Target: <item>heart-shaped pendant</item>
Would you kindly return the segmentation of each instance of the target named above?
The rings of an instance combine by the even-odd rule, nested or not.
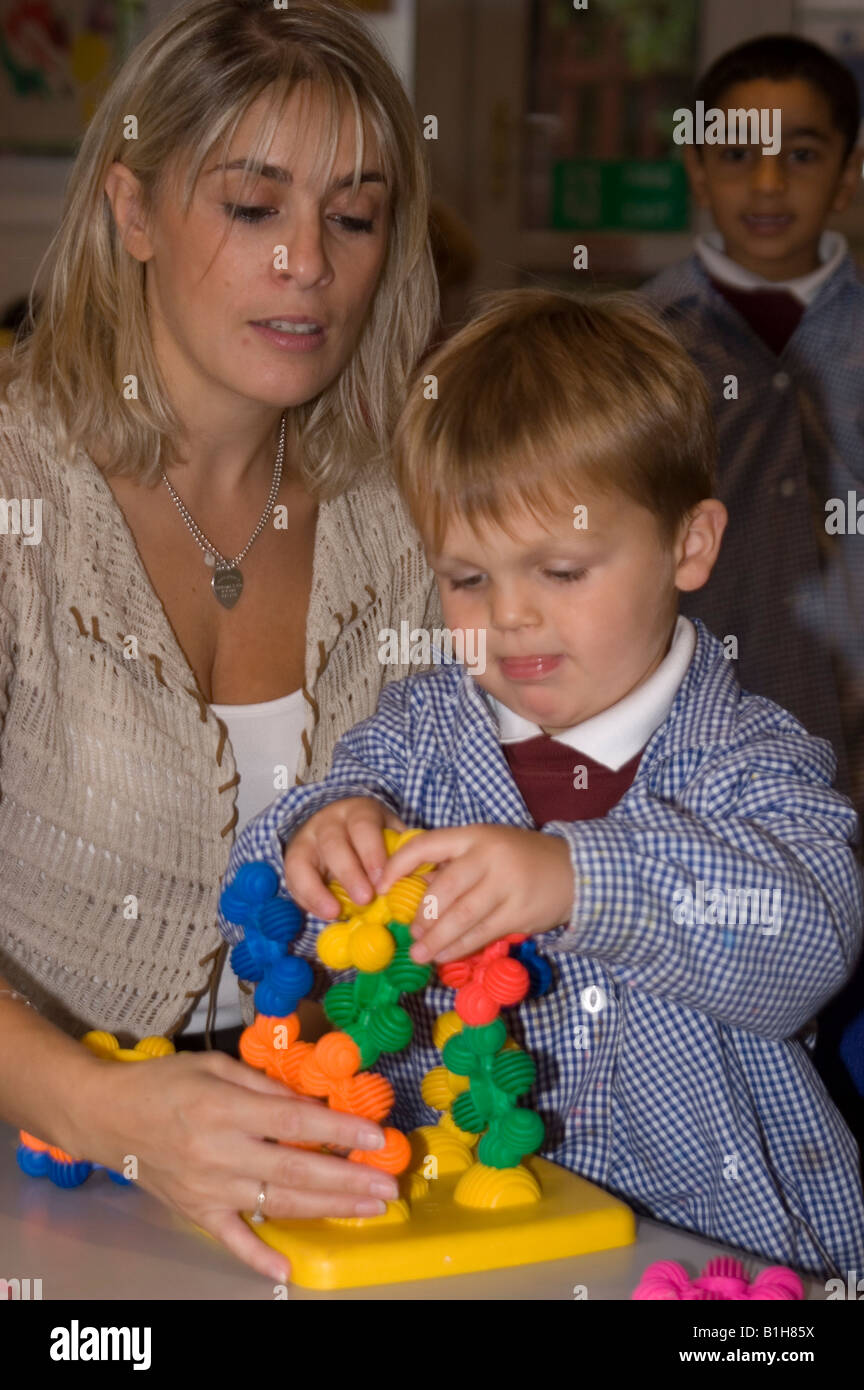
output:
[[[242,591],[243,585],[243,578],[241,572],[235,567],[221,567],[216,569],[211,581],[211,586],[216,599],[223,607],[230,609],[235,605]]]

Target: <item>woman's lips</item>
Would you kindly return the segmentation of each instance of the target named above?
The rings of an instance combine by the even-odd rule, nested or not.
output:
[[[314,332],[283,332],[264,324],[252,322],[250,326],[263,337],[280,349],[289,352],[310,352],[320,348],[324,343],[326,331],[323,327]]]
[[[509,679],[528,681],[541,679],[556,669],[563,660],[563,656],[559,655],[539,655],[530,657],[514,658],[499,658],[499,662],[502,673]]]

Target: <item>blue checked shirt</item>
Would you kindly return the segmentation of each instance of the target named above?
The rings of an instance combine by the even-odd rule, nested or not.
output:
[[[550,993],[506,1012],[509,1030],[537,1061],[538,1079],[530,1101],[547,1123],[543,1155],[618,1194],[638,1212],[810,1272],[836,1275],[864,1267],[864,1211],[856,1145],[795,1035],[842,984],[858,950],[862,927],[862,880],[852,847],[857,819],[848,801],[830,788],[837,763],[828,742],[813,737],[790,715],[766,699],[742,693],[720,645],[697,619],[697,648],[667,717],[648,741],[632,786],[604,818],[543,826],[569,843],[576,889],[570,922],[534,938],[555,971]],[[495,823],[537,829],[510,774],[487,695],[455,662],[384,687],[376,714],[350,730],[336,745],[332,768],[322,783],[290,789],[243,830],[233,849],[225,881],[248,859],[265,859],[281,874],[283,847],[306,818],[336,799],[359,795],[377,798],[413,828]],[[454,991],[437,985],[403,1000],[415,1020],[415,1040],[409,1049],[378,1062],[398,1091],[392,1121],[405,1131],[438,1118],[420,1099],[420,1079],[441,1059],[430,1038],[435,1018],[453,1005]],[[711,889],[780,892],[779,926],[719,924],[696,905]],[[311,918],[298,949],[311,957],[321,921]],[[226,939],[239,940],[240,929],[219,919]]]

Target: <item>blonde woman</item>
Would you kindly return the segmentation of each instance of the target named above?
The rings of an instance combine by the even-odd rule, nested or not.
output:
[[[0,491],[11,516],[40,521],[0,540],[0,1116],[72,1153],[118,1168],[134,1154],[141,1184],[203,1227],[261,1273],[284,1278],[284,1260],[256,1240],[237,1212],[260,1210],[273,1217],[375,1213],[394,1192],[393,1180],[340,1158],[273,1145],[269,1139],[368,1147],[381,1137],[376,1126],[285,1095],[284,1088],[203,1043],[232,1040],[253,1009],[224,964],[216,922],[219,883],[237,828],[272,800],[278,786],[322,777],[339,736],[375,709],[381,685],[408,672],[378,661],[380,629],[440,624],[430,573],[385,469],[388,436],[407,376],[431,334],[436,308],[422,147],[404,90],[358,19],[334,4],[309,1],[277,10],[268,0],[196,0],[175,11],[130,57],[90,125],[72,173],[43,303],[30,334],[4,365],[0,428]],[[140,1068],[97,1060],[73,1039],[91,1027],[131,1039],[167,1033],[185,1050]]]

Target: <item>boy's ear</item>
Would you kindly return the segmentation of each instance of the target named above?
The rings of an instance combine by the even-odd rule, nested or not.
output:
[[[678,591],[689,592],[701,588],[707,581],[716,562],[729,514],[723,503],[715,498],[707,498],[698,503],[682,527],[677,548],[677,565],[674,583]]]
[[[864,159],[864,148],[856,146],[850,153],[841,171],[831,210],[835,212],[843,211],[848,205],[854,195],[861,176],[862,166]]]
[[[703,157],[699,154],[696,145],[685,145],[683,152],[683,160],[693,196],[699,206],[705,208],[709,206],[707,179]]]

